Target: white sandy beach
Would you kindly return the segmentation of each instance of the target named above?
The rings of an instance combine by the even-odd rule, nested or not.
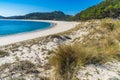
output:
[[[80,23],[78,22],[74,22],[60,21],[45,20],[23,20],[26,21],[38,21],[54,23],[57,24],[53,27],[45,30],[39,30],[25,33],[17,34],[13,35],[5,36],[0,37],[0,46],[6,45],[18,42],[22,41],[36,38],[45,36],[57,33],[63,32],[69,30],[73,28],[78,24]]]

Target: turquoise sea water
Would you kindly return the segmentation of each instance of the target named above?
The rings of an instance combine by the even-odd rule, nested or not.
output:
[[[23,21],[15,20],[0,20],[0,36],[10,35],[15,34],[26,32],[34,31],[37,30],[41,30],[46,29],[51,27],[51,23],[43,22],[28,21]]]

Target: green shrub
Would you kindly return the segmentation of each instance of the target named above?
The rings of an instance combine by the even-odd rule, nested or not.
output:
[[[36,67],[35,66],[35,65],[29,61],[28,62],[27,60],[18,62],[14,65],[13,66],[12,72],[13,71],[19,70],[17,71],[26,70],[30,70]]]
[[[11,65],[11,63],[6,63],[0,66],[0,71],[2,71],[6,69],[6,68],[10,69],[9,68]]]
[[[0,50],[0,58],[7,56],[9,56],[9,53],[4,51]]]

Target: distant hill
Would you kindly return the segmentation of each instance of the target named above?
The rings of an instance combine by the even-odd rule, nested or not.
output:
[[[96,19],[100,19],[109,17],[110,18],[116,18],[120,17],[120,0],[105,0],[103,1],[99,4],[91,7],[79,13],[72,18],[75,20],[81,20]]]
[[[68,19],[72,16],[68,15],[67,15],[60,11],[55,11],[53,12],[47,12],[43,13],[39,12],[27,14],[22,16],[16,16],[6,17],[9,19],[37,19],[50,20],[70,20]]]
[[[0,19],[3,19],[5,17],[1,16],[0,15]]]

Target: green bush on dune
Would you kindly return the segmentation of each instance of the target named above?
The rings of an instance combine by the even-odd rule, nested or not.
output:
[[[9,53],[4,51],[0,50],[0,58],[7,56],[9,56]]]

